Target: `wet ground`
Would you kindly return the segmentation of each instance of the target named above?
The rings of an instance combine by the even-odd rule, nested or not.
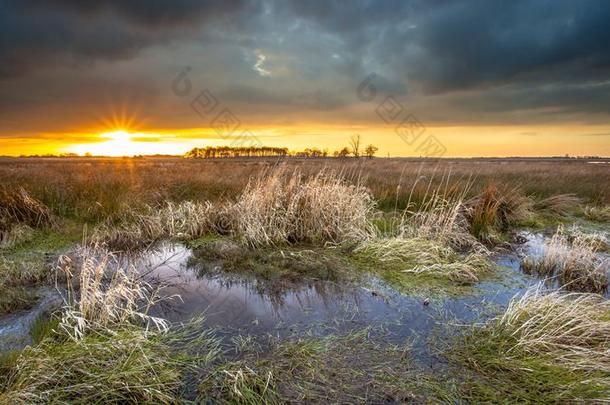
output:
[[[328,281],[311,282],[276,294],[265,293],[256,287],[256,280],[232,275],[199,275],[199,269],[189,261],[191,250],[179,245],[165,244],[139,265],[149,279],[164,282],[163,295],[176,296],[153,309],[154,314],[173,321],[186,321],[201,314],[205,315],[205,325],[232,331],[236,334],[271,334],[280,336],[306,331],[323,334],[371,327],[375,330],[383,330],[386,336],[398,343],[407,341],[412,344],[414,356],[425,363],[435,363],[426,343],[439,326],[445,327],[448,323],[467,324],[477,321],[482,321],[496,309],[505,307],[511,298],[539,281],[535,278],[522,273],[519,269],[519,256],[515,254],[496,255],[495,259],[502,268],[500,280],[479,283],[474,294],[459,297],[427,299],[423,297],[412,297],[401,294],[381,280],[370,275],[357,283],[340,284]]]
[[[134,264],[145,279],[154,285],[162,285],[161,295],[170,297],[153,308],[153,313],[176,323],[204,315],[204,326],[217,328],[230,335],[247,333],[253,335],[271,334],[283,336],[303,331],[324,334],[370,327],[374,330],[383,330],[388,337],[398,343],[411,342],[414,357],[424,364],[435,366],[436,362],[426,343],[441,329],[446,333],[448,325],[461,325],[481,322],[507,305],[511,298],[523,292],[531,285],[540,282],[538,278],[524,274],[519,267],[524,256],[541,256],[548,236],[541,233],[522,232],[523,243],[515,246],[514,251],[494,254],[493,259],[501,268],[498,279],[478,283],[473,294],[454,297],[428,299],[403,295],[376,277],[368,276],[356,283],[348,282],[315,281],[293,286],[289,289],[271,294],[257,287],[257,280],[241,275],[217,273],[202,275],[197,261],[191,260],[192,251],[182,245],[164,243],[145,256],[137,259],[121,258]],[[53,292],[48,290],[34,310],[0,319],[0,351],[22,347],[30,342],[28,332],[30,325],[40,314],[61,302]]]

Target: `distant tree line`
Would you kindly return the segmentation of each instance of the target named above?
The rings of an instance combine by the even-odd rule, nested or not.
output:
[[[285,147],[268,147],[264,146],[258,147],[253,146],[247,147],[217,146],[218,147],[211,146],[200,148],[194,148],[184,155],[188,158],[203,158],[207,159],[214,158],[258,157],[285,157],[289,156],[303,158],[319,158],[332,156],[338,158],[345,158],[352,156],[357,158],[363,156],[369,158],[373,158],[378,149],[375,145],[368,145],[362,151],[360,145],[360,138],[357,134],[350,139],[350,147],[344,147],[331,153],[327,150],[322,150],[318,148],[307,148],[301,151],[290,151]]]
[[[241,147],[221,146],[215,147],[209,146],[202,148],[194,148],[185,154],[186,157],[195,158],[224,158],[247,157],[281,157],[288,156],[289,154],[288,148],[270,147]]]

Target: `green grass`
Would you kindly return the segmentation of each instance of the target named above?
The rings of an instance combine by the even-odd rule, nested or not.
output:
[[[432,296],[459,295],[466,293],[473,293],[475,284],[482,280],[493,276],[494,265],[483,255],[477,254],[461,254],[440,242],[422,238],[390,238],[372,241],[359,247],[353,254],[353,258],[361,271],[369,271],[383,279],[399,291],[408,294]]]
[[[449,357],[453,362],[467,368],[467,373],[462,374],[466,377],[460,384],[459,393],[462,398],[475,403],[487,402],[496,403],[560,403],[607,398],[610,393],[610,387],[599,380],[608,378],[608,374],[603,372],[587,372],[579,370],[571,370],[565,366],[555,364],[553,357],[548,355],[534,355],[515,348],[516,344],[515,338],[507,334],[498,334],[488,328],[474,331],[462,339],[452,351]]]
[[[41,320],[39,326],[35,326],[32,333],[38,341],[35,345],[26,347],[23,351],[6,355],[0,362],[0,403],[63,403],[86,404],[92,403],[135,404],[172,404],[180,402],[185,388],[185,376],[212,360],[218,354],[218,343],[211,335],[200,329],[201,324],[197,322],[174,330],[166,334],[151,332],[135,326],[121,325],[110,330],[98,331],[91,330],[80,340],[74,341],[62,332],[49,330],[50,325]]]
[[[53,314],[43,313],[37,317],[31,325],[29,333],[33,343],[37,344],[43,341],[47,337],[51,337],[59,330],[58,328],[61,320],[59,314]]]
[[[504,313],[483,325],[469,327],[465,332],[450,342],[444,351],[451,364],[462,378],[459,387],[460,396],[470,402],[537,403],[554,403],[607,401],[610,396],[610,368],[608,364],[610,321],[610,308],[607,301],[595,294],[566,294],[559,292],[546,293],[539,289],[529,291],[520,299],[513,299]]]
[[[259,344],[249,344],[237,354],[237,360],[224,360],[202,379],[199,388],[201,401],[224,404],[337,403],[361,403],[404,402],[423,398],[415,387],[416,374],[411,364],[408,346],[389,344],[372,335],[370,330],[366,329],[361,331],[318,337],[308,334],[281,340],[271,337]]]
[[[63,252],[77,242],[82,232],[76,224],[68,223],[59,230],[43,229],[34,230],[32,238],[20,244],[4,249],[0,249],[0,315],[23,309],[31,308],[38,298],[37,287],[50,280],[52,272],[50,260],[55,256]]]
[[[348,256],[342,250],[305,245],[260,248],[254,249],[227,238],[222,238],[214,236],[198,240],[190,245],[196,246],[190,264],[198,266],[201,274],[217,272],[219,269],[225,272],[257,277],[262,287],[270,289],[288,288],[294,284],[307,280],[315,280],[344,281],[354,278],[355,274],[353,266]]]
[[[168,349],[159,341],[153,338],[148,338],[139,330],[124,330],[109,334],[95,333],[87,336],[80,342],[44,340],[38,345],[26,348],[18,357],[8,379],[4,393],[0,394],[0,402],[9,400],[33,403],[63,402],[78,403],[172,403],[177,396],[180,388],[180,374],[172,364]]]

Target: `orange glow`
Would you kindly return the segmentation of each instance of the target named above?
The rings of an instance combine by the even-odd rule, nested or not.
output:
[[[437,137],[447,148],[446,156],[491,156],[592,155],[610,156],[610,127],[606,125],[574,125],[552,126],[427,126],[426,133]],[[85,132],[60,134],[56,133],[41,134],[34,138],[20,138],[0,139],[0,155],[59,153],[69,152],[83,155],[126,156],[164,154],[181,155],[194,147],[230,145],[239,140],[232,137],[219,137],[212,128],[184,128],[180,129],[156,128],[134,130],[127,126],[108,126]],[[274,127],[250,127],[251,133],[256,136],[261,145],[276,147],[287,147],[292,150],[301,150],[308,147],[316,147],[332,151],[347,145],[352,134],[361,134],[363,145],[373,144],[379,147],[378,156],[418,156],[417,144],[407,145],[394,131],[392,127],[357,125],[343,126],[308,123],[304,125]]]
[[[122,129],[103,133],[98,136],[102,142],[77,144],[71,145],[64,149],[68,152],[75,153],[81,155],[90,154],[100,156],[128,156],[141,155],[164,154],[180,154],[184,153],[183,148],[176,148],[166,144],[158,142],[162,136],[158,134],[140,133],[129,133],[127,130]]]

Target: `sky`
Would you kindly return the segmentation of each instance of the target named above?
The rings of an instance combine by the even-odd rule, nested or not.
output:
[[[610,155],[610,0],[468,1],[412,0],[389,1],[191,0],[101,0],[94,2],[71,0],[0,0],[0,155],[64,153],[119,155],[148,154],[181,154],[193,147],[226,145],[241,146],[285,146],[293,150],[315,147],[332,151],[347,145],[351,136],[360,135],[363,143],[379,146],[379,156],[491,156]]]

